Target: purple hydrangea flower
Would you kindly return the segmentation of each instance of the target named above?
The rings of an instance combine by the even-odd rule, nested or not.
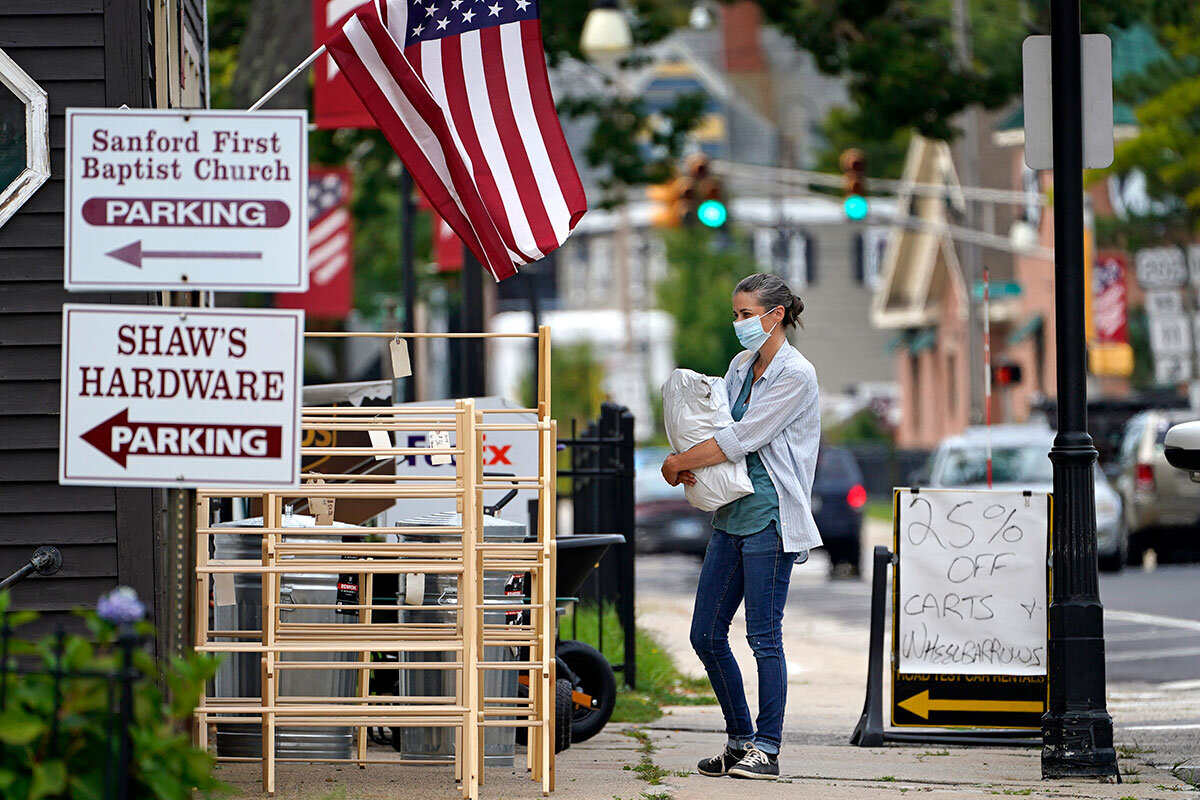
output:
[[[138,598],[136,591],[132,587],[122,586],[113,590],[100,598],[97,604],[97,614],[103,619],[114,624],[131,623],[139,621],[145,616],[146,610],[144,605]]]

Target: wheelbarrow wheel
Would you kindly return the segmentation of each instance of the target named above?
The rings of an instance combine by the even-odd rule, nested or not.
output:
[[[573,713],[571,743],[578,743],[588,740],[601,731],[612,716],[617,690],[615,677],[612,667],[602,654],[592,646],[573,640],[562,640],[557,645],[555,655],[564,662],[577,679],[577,683],[573,688],[575,692],[589,696],[592,700],[590,708],[573,701]]]
[[[559,678],[556,682],[555,701],[555,753],[562,752],[569,748],[572,741],[572,721],[573,717],[572,690],[571,681]]]

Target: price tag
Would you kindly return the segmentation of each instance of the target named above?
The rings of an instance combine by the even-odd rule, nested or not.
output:
[[[368,433],[371,447],[377,449],[387,449],[392,447],[392,443],[390,439],[388,431],[378,430],[369,430]],[[393,457],[392,456],[383,454],[377,454],[373,457],[378,461],[382,461]]]
[[[316,525],[321,526],[327,526],[332,525],[334,516],[335,500],[332,498],[309,497],[309,507],[316,520]],[[318,479],[307,482],[311,485],[324,485],[324,479]]]
[[[411,365],[407,340],[397,336],[390,343],[390,350],[393,373],[394,378],[408,377],[412,375]]]
[[[432,449],[450,448],[450,435],[449,431],[434,431],[429,434],[428,439],[429,447]],[[449,454],[434,454],[430,456],[430,460],[433,465],[444,465],[452,463],[452,456]]]
[[[214,604],[217,606],[225,606],[236,605],[234,582],[234,577],[232,573],[216,573],[213,577],[213,590]]]

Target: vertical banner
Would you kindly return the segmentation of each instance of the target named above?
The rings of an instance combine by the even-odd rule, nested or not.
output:
[[[433,253],[436,271],[441,273],[461,271],[463,264],[463,242],[458,236],[433,208],[422,192],[418,192],[417,210],[430,214],[433,245]]]
[[[1097,255],[1093,272],[1092,288],[1093,292],[1093,320],[1095,331],[1095,341],[1100,344],[1128,343],[1127,306],[1127,289],[1126,285],[1127,263],[1123,253],[1102,252]]]
[[[319,129],[347,128],[375,128],[376,124],[351,88],[333,60],[328,54],[322,54],[313,65],[314,85],[314,122]],[[362,0],[313,0],[313,21],[314,49],[325,44],[333,34],[337,32],[348,17],[367,3]]]
[[[349,204],[352,185],[349,169],[310,167],[308,189],[308,214],[309,226],[307,264],[309,291],[302,293],[276,294],[275,307],[304,310],[308,317],[318,319],[343,319],[353,308],[354,279],[353,234]]]

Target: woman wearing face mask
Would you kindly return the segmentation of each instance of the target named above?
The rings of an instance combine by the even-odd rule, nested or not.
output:
[[[745,460],[755,492],[721,507],[713,517],[714,530],[704,558],[691,626],[691,643],[705,667],[725,717],[728,740],[722,753],[697,764],[703,775],[777,779],[788,673],[782,643],[782,616],[793,565],[807,560],[809,549],[822,544],[809,506],[820,435],[817,378],[812,364],[786,341],[784,329],[799,324],[803,303],[778,276],[757,273],[740,281],[733,294],[734,331],[745,350],[732,360],[725,378],[734,423],[687,451],[669,456],[661,467],[664,478],[672,485],[696,482],[692,470],[726,461]],[[751,719],[739,668],[728,644],[728,633],[732,618],[744,599],[747,637],[756,659],[759,682],[759,710],[756,721]]]

